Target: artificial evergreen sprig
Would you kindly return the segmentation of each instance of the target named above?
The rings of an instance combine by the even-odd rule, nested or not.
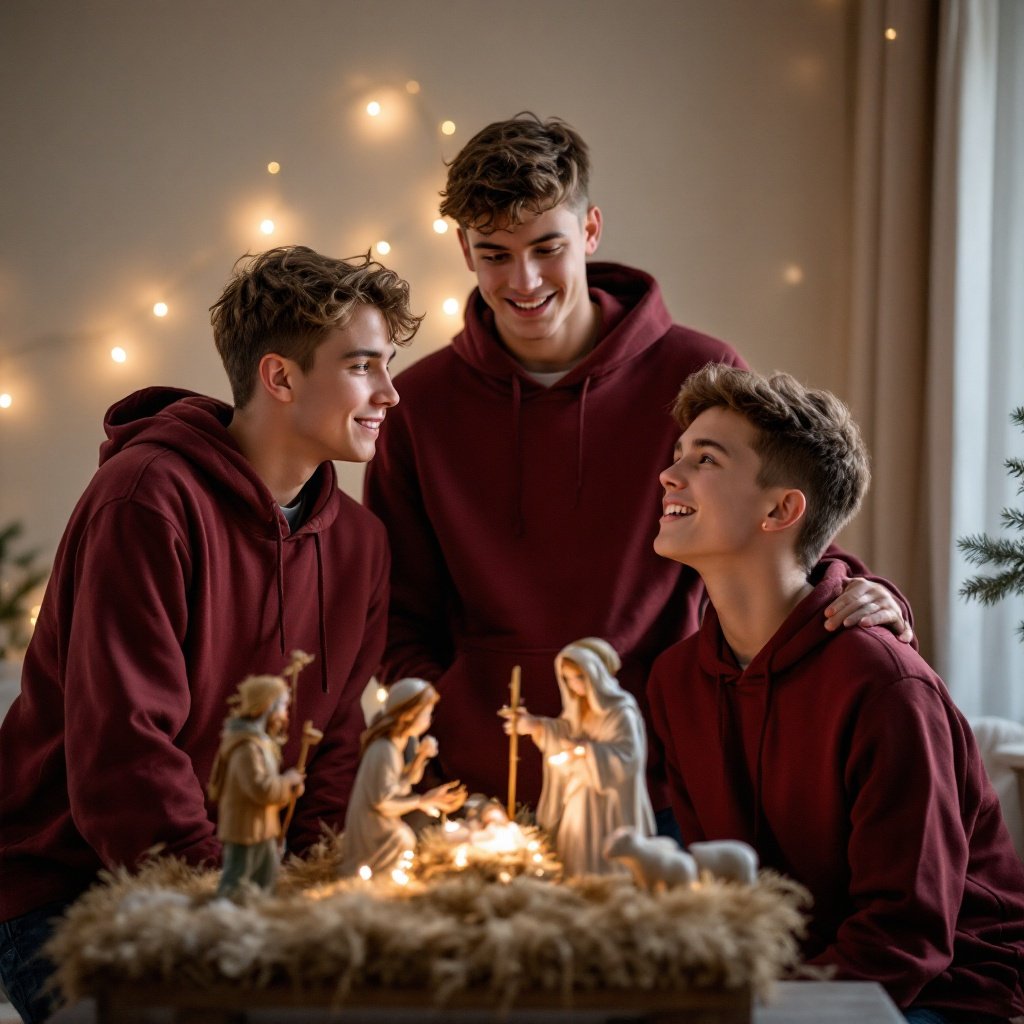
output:
[[[977,575],[964,582],[958,593],[967,599],[976,599],[985,604],[993,604],[1008,596],[1024,594],[1024,538],[991,538],[986,534],[976,534],[959,539],[957,545],[970,564],[981,566],[991,565],[1000,570],[990,575]],[[1001,514],[1002,526],[1024,534],[1024,509],[1004,508]],[[1004,463],[1011,478],[1021,481],[1017,488],[1017,495],[1024,495],[1024,458],[1007,458]],[[1011,421],[1024,430],[1024,405],[1012,411]],[[1016,627],[1020,638],[1024,642],[1024,621]]]

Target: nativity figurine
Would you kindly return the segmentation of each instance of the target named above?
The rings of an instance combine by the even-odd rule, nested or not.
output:
[[[280,772],[281,748],[287,736],[290,696],[288,684],[279,676],[257,675],[246,678],[229,701],[232,711],[226,720],[208,786],[209,797],[218,803],[218,835],[223,845],[223,868],[216,895],[235,899],[247,884],[263,890],[273,890],[280,858],[280,809],[303,793],[305,776],[295,768]]]
[[[384,704],[361,737],[361,758],[346,816],[340,873],[343,878],[359,875],[366,878],[392,869],[416,848],[416,835],[402,817],[414,811],[421,811],[436,817],[457,810],[466,800],[467,792],[457,781],[444,783],[423,793],[413,792],[413,787],[421,781],[426,765],[438,752],[437,740],[426,734],[439,695],[433,686],[424,680],[408,678],[398,681],[390,689]]]
[[[647,837],[655,831],[654,816],[646,786],[647,743],[643,719],[635,698],[621,687],[615,675],[621,666],[618,654],[608,642],[599,638],[585,638],[565,647],[555,659],[555,670],[562,701],[562,714],[556,718],[532,715],[523,707],[502,709],[506,731],[529,735],[540,750],[544,760],[543,786],[536,812],[537,823],[547,831],[568,875],[603,874],[626,871],[625,865],[604,856],[605,837],[624,825]]]

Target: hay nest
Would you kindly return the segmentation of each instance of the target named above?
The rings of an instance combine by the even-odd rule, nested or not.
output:
[[[253,894],[238,904],[213,897],[219,875],[167,859],[152,860],[133,875],[123,869],[110,873],[66,911],[47,950],[58,966],[57,983],[72,1002],[121,983],[206,988],[228,984],[249,990],[283,986],[332,990],[340,1005],[351,989],[379,988],[428,990],[439,1005],[463,991],[484,994],[500,1007],[511,1006],[519,992],[550,992],[570,1003],[573,993],[609,989],[669,990],[750,988],[763,999],[775,979],[796,965],[807,893],[794,883],[765,871],[753,887],[707,880],[699,887],[652,894],[638,891],[627,876],[586,877],[558,885],[526,874],[498,883],[472,872],[402,887],[336,880],[337,842],[331,836],[305,861],[292,860],[284,867],[276,895]]]

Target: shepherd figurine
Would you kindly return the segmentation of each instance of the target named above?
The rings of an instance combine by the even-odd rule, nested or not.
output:
[[[287,735],[290,697],[288,684],[279,676],[259,675],[246,678],[229,701],[232,711],[225,723],[221,743],[211,774],[208,793],[218,804],[218,836],[223,844],[223,869],[217,892],[218,896],[236,898],[246,883],[264,890],[273,890],[279,861],[280,809],[302,794],[305,776],[295,768],[280,772],[281,747]]]

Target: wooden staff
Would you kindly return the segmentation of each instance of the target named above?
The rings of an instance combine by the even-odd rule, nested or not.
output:
[[[310,747],[319,743],[323,738],[323,732],[314,728],[311,720],[307,720],[303,725],[300,753],[296,768],[300,773],[304,773]],[[297,798],[294,789],[289,800],[288,808],[282,826],[281,835],[283,843],[294,813]]]
[[[520,665],[513,666],[510,687],[510,720],[511,724],[510,741],[509,767],[508,804],[508,816],[510,820],[514,818],[516,789],[518,750],[518,740],[517,723],[520,698],[520,686],[521,674]]]

